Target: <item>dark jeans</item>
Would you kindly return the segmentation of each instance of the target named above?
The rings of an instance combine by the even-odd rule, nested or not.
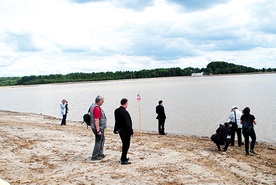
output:
[[[105,140],[104,130],[102,128],[101,131],[102,135],[98,135],[97,131],[94,128],[93,132],[95,136],[95,143],[94,148],[92,153],[92,157],[95,158],[100,154],[103,154],[103,151]]]
[[[122,148],[121,161],[127,161],[128,159],[127,160],[127,155],[130,145],[131,135],[129,135],[123,132],[121,132],[119,133],[122,143]]]
[[[250,132],[243,131],[243,135],[245,140],[245,149],[248,154],[249,150],[249,136],[251,139],[251,143],[250,150],[254,150],[255,145],[256,141],[256,135],[253,127]]]
[[[223,141],[217,142],[216,144],[218,148],[219,151],[220,149],[220,145],[224,145],[224,148],[222,148],[226,151],[227,151],[229,144],[230,146],[231,140],[232,139],[227,138],[225,142]]]
[[[239,128],[231,130],[231,146],[234,146],[235,142],[235,133],[237,133],[238,141],[238,145],[240,148],[242,141],[241,129],[242,130],[241,128]]]
[[[158,128],[159,134],[165,134],[164,127],[165,123],[165,119],[158,119]]]
[[[62,121],[61,124],[62,125],[66,125],[66,121],[67,115],[68,114],[63,115]]]

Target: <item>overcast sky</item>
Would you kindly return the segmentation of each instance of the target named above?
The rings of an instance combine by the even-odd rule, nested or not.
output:
[[[0,76],[18,76],[60,74],[76,72],[136,71],[143,69],[148,69],[178,67],[182,68],[191,67],[205,68],[211,61],[223,61],[253,67],[259,69],[263,68],[276,67],[276,0],[271,0],[0,0]]]

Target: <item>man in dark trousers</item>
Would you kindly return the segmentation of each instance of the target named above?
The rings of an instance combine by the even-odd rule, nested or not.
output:
[[[166,117],[163,105],[163,101],[161,100],[157,103],[160,104],[156,106],[156,113],[158,114],[156,118],[157,120],[158,118],[158,130],[160,135],[166,135],[164,129],[165,121]]]
[[[120,103],[121,103],[121,106],[114,111],[115,120],[114,133],[117,134],[119,133],[122,143],[122,147],[121,162],[122,165],[127,165],[132,163],[130,161],[129,163],[129,158],[127,158],[127,155],[130,145],[131,136],[133,135],[132,122],[129,112],[125,109],[128,107],[128,100],[125,98],[123,98]]]
[[[219,151],[221,151],[220,145],[224,145],[223,151],[226,152],[231,142],[231,139],[227,137],[231,135],[231,132],[229,128],[229,123],[227,122],[225,122],[223,126],[221,124],[220,126],[216,131],[216,133],[220,134],[220,139],[216,142],[215,142]]]

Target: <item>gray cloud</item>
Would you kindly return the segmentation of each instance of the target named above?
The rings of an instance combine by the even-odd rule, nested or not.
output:
[[[219,4],[221,4],[231,1],[229,0],[167,0],[168,3],[171,3],[179,5],[183,7],[183,8],[187,10],[194,11],[205,9],[206,9],[210,8]]]

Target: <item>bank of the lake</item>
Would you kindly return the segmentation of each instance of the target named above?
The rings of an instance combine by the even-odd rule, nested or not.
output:
[[[94,142],[94,138],[90,129],[87,129],[86,126],[76,121],[68,121],[67,126],[61,127],[59,118],[37,114],[32,114],[4,111],[0,111],[0,137],[1,143],[0,154],[0,177],[13,185],[30,184],[117,184],[275,184],[276,169],[275,146],[263,143],[257,143],[256,148],[257,155],[246,156],[243,148],[235,147],[230,147],[228,152],[218,152],[214,144],[207,137],[197,137],[171,134],[164,136],[158,135],[154,132],[143,133],[141,139],[139,131],[136,131],[132,139],[128,156],[133,164],[125,166],[119,164],[121,144],[119,136],[112,133],[112,128],[106,129],[106,139],[105,150],[106,158],[100,161],[91,161],[90,157]]]

